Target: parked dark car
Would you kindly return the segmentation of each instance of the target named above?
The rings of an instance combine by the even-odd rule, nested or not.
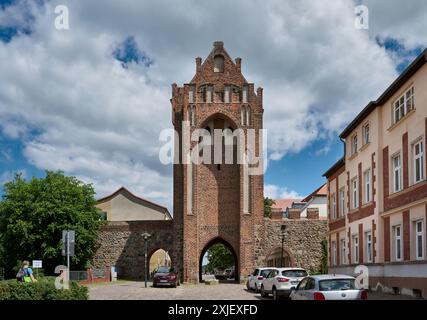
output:
[[[162,266],[157,269],[157,270],[153,277],[153,287],[164,286],[177,287],[175,286],[179,285],[179,281],[178,276],[173,267],[166,266]]]

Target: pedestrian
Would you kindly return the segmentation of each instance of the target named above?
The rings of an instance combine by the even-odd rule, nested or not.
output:
[[[33,270],[30,268],[30,264],[29,261],[25,260],[26,261],[23,261],[22,265],[16,276],[17,281],[22,282],[37,282],[37,278],[36,280],[33,274]]]

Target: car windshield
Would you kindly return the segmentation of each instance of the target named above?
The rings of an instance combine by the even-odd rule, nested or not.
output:
[[[266,276],[270,273],[271,269],[265,269],[267,270],[263,270],[260,272],[260,276],[264,277],[268,277]]]
[[[157,273],[169,273],[171,270],[171,268],[166,266],[162,266],[164,267],[159,267],[157,271]]]
[[[332,279],[330,280],[321,280],[319,283],[319,287],[320,291],[331,291],[346,290],[350,290],[355,289],[355,280],[353,279]]]
[[[307,272],[304,270],[284,270],[286,271],[282,271],[282,276],[289,277],[305,277],[307,276]]]

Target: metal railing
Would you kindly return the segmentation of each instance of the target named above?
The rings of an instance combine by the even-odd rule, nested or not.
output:
[[[70,271],[70,280],[77,281],[87,281],[88,279],[88,272],[86,271]]]

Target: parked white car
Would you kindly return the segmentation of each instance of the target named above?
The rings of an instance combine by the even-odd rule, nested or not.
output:
[[[262,297],[266,297],[270,294],[274,295],[273,296],[274,300],[277,300],[281,297],[288,297],[293,289],[295,289],[302,279],[306,277],[308,274],[305,269],[299,268],[275,268],[262,280],[261,289],[261,293]]]
[[[255,269],[253,273],[249,276],[246,285],[248,290],[254,290],[255,292],[259,292],[261,288],[262,280],[269,274],[271,270],[276,268],[268,267],[270,268],[259,268]]]
[[[295,300],[367,300],[367,291],[363,289],[359,289],[356,287],[355,278],[351,276],[343,275],[317,275],[307,277],[302,280],[295,290],[293,290],[290,296],[290,299]]]

